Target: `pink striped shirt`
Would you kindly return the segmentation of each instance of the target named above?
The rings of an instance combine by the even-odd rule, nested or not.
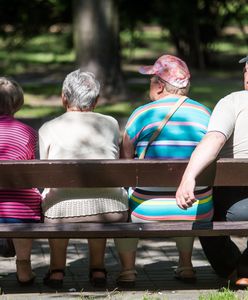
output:
[[[28,126],[20,122],[11,116],[5,115],[0,115],[0,160],[30,160],[35,158],[35,153],[37,138],[37,134],[35,130]],[[31,189],[18,189],[6,190],[0,189],[0,218],[9,218],[30,219],[39,221],[41,217],[41,196],[39,192],[36,188]]]

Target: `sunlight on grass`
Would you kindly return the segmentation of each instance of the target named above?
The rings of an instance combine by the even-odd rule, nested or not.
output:
[[[221,41],[222,42],[216,43],[211,47],[214,51],[218,51],[224,53],[237,53],[237,45],[233,43]],[[246,55],[247,53],[247,45],[243,44],[244,45],[239,45],[238,49],[238,53]]]
[[[22,62],[43,63],[45,64],[50,63],[58,62],[62,63],[64,62],[69,63],[74,61],[75,57],[75,55],[73,51],[69,51],[68,53],[64,54],[58,54],[51,52],[46,53],[42,52],[38,52],[34,53],[25,51],[15,52],[0,51],[0,58],[7,58],[8,61],[11,62],[17,61]]]
[[[64,111],[62,107],[41,106],[34,107],[24,105],[22,109],[16,113],[16,117],[21,118],[43,118],[49,116],[56,116],[62,114]]]
[[[202,103],[207,106],[211,109],[213,109],[216,104],[221,98],[225,97],[229,93],[237,91],[241,89],[239,82],[224,82],[216,81],[216,83],[212,82],[205,85],[203,81],[195,83],[196,84],[192,83],[192,86],[190,90],[189,96],[195,100],[196,100]]]

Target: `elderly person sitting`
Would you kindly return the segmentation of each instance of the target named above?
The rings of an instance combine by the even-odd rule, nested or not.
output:
[[[194,100],[187,97],[190,85],[190,74],[186,63],[179,58],[171,55],[164,55],[157,59],[153,66],[145,66],[140,69],[140,73],[150,75],[150,98],[151,102],[136,109],[130,117],[125,130],[122,147],[122,157],[127,158],[166,159],[176,159],[180,160],[189,158],[196,145],[202,138],[206,132],[210,114],[209,110],[205,106]],[[212,193],[211,188],[198,187],[197,194],[199,201],[191,209],[183,211],[177,207],[175,196],[176,189],[172,187],[166,187],[166,182],[164,187],[135,187],[129,189],[129,202],[132,222],[189,221],[206,221],[211,220],[212,214]],[[196,278],[191,259],[193,244],[193,238],[189,237],[176,238],[177,247],[179,251],[179,263],[178,267],[175,271],[175,277],[185,282],[194,282]]]
[[[119,158],[119,127],[117,121],[112,117],[93,112],[96,105],[100,89],[100,85],[92,73],[76,70],[68,75],[64,81],[62,91],[62,103],[66,111],[64,114],[44,124],[39,131],[40,151],[40,159],[115,159]],[[44,214],[44,222],[49,223],[88,222],[125,222],[128,218],[128,202],[126,191],[122,188],[79,188],[75,189],[67,188],[47,188],[43,194],[44,197],[42,206]],[[66,251],[68,243],[68,239],[50,239],[50,267],[49,271],[44,279],[44,284],[57,289],[63,285],[64,271],[66,264]],[[92,284],[96,286],[104,286],[106,283],[106,271],[104,265],[104,256],[106,243],[106,239],[88,239],[89,251],[89,277]],[[123,263],[123,271],[128,271],[134,263],[132,256],[127,255],[130,250],[125,243],[121,242],[117,244],[125,247],[124,252],[119,248],[121,262]]]
[[[24,102],[23,90],[18,83],[11,79],[2,76],[0,79],[0,160],[31,160],[35,158],[35,154],[37,143],[37,132],[30,127],[15,119],[14,115],[22,106]],[[40,222],[41,216],[41,196],[39,192],[35,187],[31,189],[0,189],[0,223],[31,223]],[[32,271],[30,257],[31,257],[32,239],[13,239],[16,255],[17,280],[20,285],[25,286],[33,284],[36,275]]]

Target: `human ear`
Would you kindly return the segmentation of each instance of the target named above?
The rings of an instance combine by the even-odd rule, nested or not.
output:
[[[62,92],[61,98],[62,102],[62,106],[66,109],[68,108],[68,103],[67,99],[63,93]]]

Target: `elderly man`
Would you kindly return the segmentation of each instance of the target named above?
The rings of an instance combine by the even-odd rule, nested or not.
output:
[[[244,90],[232,93],[220,100],[216,106],[210,119],[208,128],[208,132],[192,154],[190,161],[186,169],[176,195],[178,206],[184,210],[191,208],[193,204],[197,203],[197,197],[194,192],[195,186],[195,179],[206,167],[218,157],[227,158],[248,158],[248,133],[247,129],[248,123],[248,56],[238,62],[245,63],[244,72]],[[237,286],[248,286],[248,248],[242,254],[237,246],[231,241],[230,237],[205,237],[200,239],[205,253],[213,268],[219,276],[227,278],[236,277],[235,282]],[[248,220],[248,188],[226,188],[216,188],[214,192],[214,205],[215,211],[213,219],[221,221],[225,220],[232,221],[244,221]]]
[[[139,69],[142,74],[150,75],[150,102],[136,109],[130,117],[125,130],[122,147],[122,157],[127,158],[168,159],[187,159],[206,132],[210,114],[209,110],[203,105],[198,102],[187,97],[190,84],[190,74],[187,65],[180,58],[170,55],[164,55],[159,57],[153,66],[146,66]],[[204,221],[212,219],[212,191],[208,188],[201,187],[197,190],[197,194],[201,199],[200,204],[187,211],[182,211],[177,207],[175,199],[175,189],[172,187],[165,188],[153,187],[137,187],[129,189],[129,200],[132,222],[153,222],[181,220],[182,221]],[[179,253],[179,260],[178,267],[175,272],[175,277],[185,282],[192,282],[196,279],[194,270],[192,266],[191,257],[193,245],[193,238],[188,237],[176,238],[177,246]]]

